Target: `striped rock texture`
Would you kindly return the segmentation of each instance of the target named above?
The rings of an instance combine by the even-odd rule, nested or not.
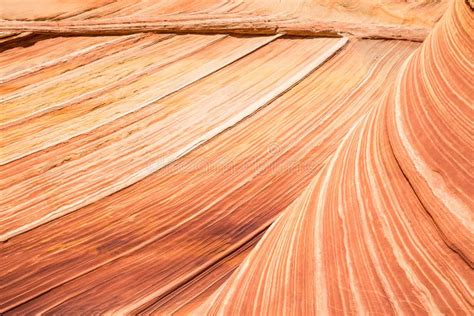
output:
[[[360,119],[346,135],[329,162],[316,176],[302,194],[287,208],[236,272],[205,304],[197,309],[198,314],[274,315],[345,314],[471,314],[473,310],[473,262],[472,137],[469,130],[473,101],[473,87],[465,82],[473,78],[473,12],[466,2],[454,1],[450,11],[425,43],[404,63],[386,98]]]
[[[267,315],[412,314],[470,314],[473,310],[473,217],[471,124],[473,97],[473,12],[468,2],[452,0],[450,9],[423,44],[419,43],[447,6],[447,1],[299,1],[131,1],[127,0],[29,1],[21,9],[18,0],[3,0],[0,9],[0,93],[0,315],[181,314]],[[181,30],[191,30],[191,34],[175,34]]]

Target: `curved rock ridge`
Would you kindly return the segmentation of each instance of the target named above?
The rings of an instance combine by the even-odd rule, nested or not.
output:
[[[204,304],[195,310],[195,314],[224,315],[400,314],[472,314],[473,308],[474,274],[472,268],[473,248],[473,224],[472,133],[470,129],[472,117],[473,89],[471,83],[474,79],[472,59],[473,45],[473,11],[467,1],[453,1],[448,12],[425,43],[406,61],[396,80],[387,90],[387,97],[353,127],[328,163],[315,177],[303,193],[292,203],[272,226],[238,269]]]
[[[474,70],[473,13],[467,2],[454,1],[455,9],[443,20],[443,26],[436,28],[425,44],[421,48],[403,68],[397,85],[393,90],[391,100],[389,134],[394,153],[403,171],[426,210],[432,217],[441,232],[446,243],[474,268],[473,236],[474,220],[473,208],[474,202],[473,125],[474,88],[472,84]]]

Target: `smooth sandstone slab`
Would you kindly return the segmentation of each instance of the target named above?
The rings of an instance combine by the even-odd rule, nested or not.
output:
[[[151,100],[144,109],[157,111],[155,115],[148,115],[145,119],[127,127],[128,133],[125,138],[96,150],[92,153],[53,169],[39,176],[16,185],[9,185],[2,193],[5,198],[0,202],[8,211],[2,219],[4,221],[2,239],[6,239],[16,234],[68,213],[124,188],[140,180],[170,163],[199,145],[240,121],[283,93],[338,50],[345,42],[344,40],[328,39],[313,39],[304,41],[280,40],[262,49],[216,74],[217,77],[205,79],[185,92],[160,101]],[[58,137],[53,138],[55,131],[47,131],[43,128],[32,141],[48,147],[58,143]],[[101,113],[92,107],[91,123],[98,127],[117,118],[109,112],[102,114],[106,121],[97,125]],[[22,129],[16,127],[11,130],[14,135],[5,132],[5,140],[10,142],[13,150],[19,146],[24,138],[14,139]],[[72,127],[71,120],[66,120],[62,132],[58,123],[53,125],[56,133],[62,133],[63,138]],[[249,73],[253,70],[253,81],[246,80],[239,73]],[[78,117],[81,130],[87,121],[87,116]],[[40,184],[49,186],[49,190],[39,195]],[[66,112],[54,113],[60,121],[67,112],[67,107]],[[276,63],[284,64],[278,71],[274,71]],[[127,103],[120,102],[122,106],[133,113]],[[113,170],[121,169],[121,173],[111,177]],[[31,127],[28,121],[24,129],[31,133]],[[138,111],[142,105],[132,98],[131,102],[138,105]],[[221,85],[226,81],[232,81],[232,86]],[[248,51],[241,51],[245,48],[241,45],[238,49],[245,55]],[[230,100],[224,109],[221,103]],[[22,217],[21,213],[28,214],[28,219]],[[160,136],[160,131],[165,132],[166,137]],[[309,44],[321,42],[321,46]],[[261,38],[262,44],[269,39]],[[77,107],[72,107],[72,111],[78,111]],[[23,201],[18,200],[21,196],[25,197]],[[256,39],[250,39],[246,44],[250,43]],[[289,50],[293,50],[292,54],[286,54]],[[79,182],[84,190],[79,190]],[[55,122],[49,119],[46,124]],[[157,91],[147,89],[148,93]],[[112,105],[113,110],[117,111],[116,106]],[[191,94],[193,103],[188,99]],[[30,151],[32,146],[25,145]],[[8,144],[3,147],[8,151]],[[271,71],[274,76],[268,76]],[[82,171],[88,169],[87,174]],[[108,106],[101,108],[107,110]]]

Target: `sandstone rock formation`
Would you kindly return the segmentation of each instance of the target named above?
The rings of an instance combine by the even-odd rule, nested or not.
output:
[[[469,116],[473,102],[473,86],[465,84],[465,79],[473,76],[472,51],[473,13],[466,3],[452,2],[452,9],[435,29],[430,37],[403,65],[385,100],[359,121],[347,135],[328,164],[314,179],[304,192],[280,217],[236,272],[208,301],[199,311],[208,314],[272,315],[283,314],[297,315],[338,313],[347,314],[420,314],[468,314],[472,311],[473,261],[472,139],[469,135]]]
[[[451,1],[447,12],[422,44],[423,40],[446,7],[447,2],[351,1],[162,1],[96,0],[76,2],[46,1],[51,4],[22,10],[16,0],[7,0],[0,8],[0,157],[0,313],[7,315],[54,314],[222,314],[226,315],[469,314],[473,311],[472,105],[473,101],[473,9],[468,1]],[[184,30],[193,34],[174,34]]]

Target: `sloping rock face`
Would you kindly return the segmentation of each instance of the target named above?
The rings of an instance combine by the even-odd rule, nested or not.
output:
[[[216,314],[265,315],[357,314],[464,314],[472,311],[473,267],[472,132],[469,127],[472,116],[473,88],[466,80],[472,79],[473,13],[467,2],[454,1],[449,12],[424,44],[404,64],[385,101],[376,106],[349,132],[329,163],[314,179],[302,195],[286,210],[229,280],[199,309],[197,313]]]
[[[5,0],[0,7],[0,15],[15,21],[0,21],[0,96],[0,314],[11,315],[142,314],[146,315],[189,314],[271,315],[410,314],[470,314],[473,308],[472,137],[473,11],[467,2],[453,0],[449,11],[424,44],[419,43],[445,7],[447,1],[180,1],[130,0],[42,1],[45,5],[19,11],[18,0]],[[171,28],[199,33],[213,27],[216,34],[158,34]],[[373,40],[374,35],[404,40]],[[304,37],[285,36],[290,29]],[[229,35],[242,30],[252,35]],[[61,36],[74,30],[76,36]]]

